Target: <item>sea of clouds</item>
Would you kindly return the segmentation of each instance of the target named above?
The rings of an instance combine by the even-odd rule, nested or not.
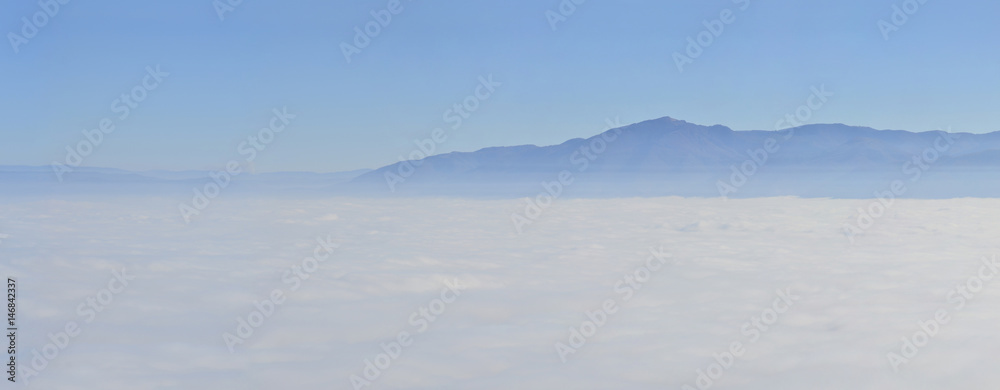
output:
[[[44,368],[18,377],[36,389],[370,389],[844,389],[989,388],[997,384],[996,351],[1000,350],[1000,279],[979,278],[986,259],[1000,254],[1000,199],[899,200],[852,241],[844,231],[872,201],[782,198],[728,200],[684,198],[558,199],[519,234],[510,215],[524,209],[525,200],[398,199],[242,197],[220,198],[188,225],[179,215],[176,198],[141,196],[66,196],[51,198],[7,198],[0,205],[0,273],[18,280],[19,367]],[[252,334],[233,344],[242,321],[268,310],[266,302],[277,289],[283,295],[267,316],[257,315]],[[591,325],[608,300],[615,309],[597,328]],[[64,342],[59,333],[75,322],[78,334]],[[936,328],[927,324],[942,310],[950,320]],[[981,281],[968,299],[954,289]],[[99,313],[87,304],[88,299],[104,299]],[[740,343],[740,356],[727,357],[734,343]],[[768,318],[767,331],[749,323]],[[128,284],[112,282],[125,269]],[[432,322],[419,311],[437,310]],[[409,341],[395,350],[403,331]],[[665,262],[651,253],[669,253]]]

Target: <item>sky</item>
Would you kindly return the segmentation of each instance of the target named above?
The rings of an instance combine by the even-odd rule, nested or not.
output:
[[[1000,130],[992,118],[1000,99],[1000,53],[993,49],[1000,30],[994,19],[1000,4],[988,1],[948,2],[930,0],[893,24],[894,6],[904,7],[900,0],[770,1],[749,0],[613,1],[588,0],[570,9],[556,0],[436,2],[402,0],[389,22],[347,59],[343,45],[355,44],[356,30],[378,22],[372,12],[383,16],[392,1],[243,1],[230,8],[225,0],[183,0],[156,2],[107,0],[98,2],[68,1],[34,31],[24,23],[43,10],[37,1],[5,2],[0,6],[0,30],[8,40],[0,49],[1,101],[5,120],[0,121],[0,165],[45,165],[66,160],[66,147],[87,140],[81,131],[97,129],[105,117],[115,126],[79,165],[137,170],[222,169],[229,160],[245,161],[240,145],[272,122],[273,110],[285,110],[288,123],[252,161],[256,172],[289,171],[332,172],[386,166],[415,150],[414,140],[429,139],[434,129],[443,129],[446,140],[436,143],[434,153],[523,144],[549,145],[602,132],[614,118],[624,124],[667,116],[707,125],[722,124],[737,130],[774,130],[775,122],[806,104],[812,87],[824,87],[834,95],[810,116],[808,123],[837,123],[913,131],[946,130],[980,133]],[[730,22],[679,71],[675,59],[696,39],[726,11]],[[121,95],[142,84],[150,66],[168,74],[153,88],[138,88],[143,99],[123,118]],[[477,106],[457,127],[453,105],[463,102]],[[488,97],[473,98],[482,79],[494,80]],[[893,25],[887,36],[879,29],[880,20]]]

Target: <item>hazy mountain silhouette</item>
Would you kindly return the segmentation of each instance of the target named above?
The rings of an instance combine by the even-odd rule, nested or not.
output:
[[[284,172],[238,175],[225,190],[228,195],[261,193],[324,196],[431,196],[534,197],[546,189],[542,185],[560,181],[560,197],[615,197],[658,196],[742,197],[781,196],[869,198],[898,179],[907,185],[900,198],[1000,197],[1000,132],[984,134],[882,130],[838,124],[816,124],[778,131],[735,131],[722,125],[704,126],[666,117],[612,129],[590,137],[572,139],[557,145],[492,147],[472,152],[451,152],[370,170],[330,173]],[[212,180],[208,171],[129,171],[117,169],[79,167],[59,181],[50,167],[0,166],[0,195],[70,194],[139,193],[185,198]]]
[[[732,178],[734,166],[738,170],[748,161],[754,161],[744,171],[747,181],[728,196],[796,195],[804,196],[867,197],[896,179],[907,180],[922,186],[947,185],[952,188],[922,191],[908,196],[996,196],[995,187],[956,185],[950,174],[976,172],[979,180],[995,180],[1000,162],[1000,133],[981,134],[884,130],[835,124],[817,124],[779,131],[735,131],[722,125],[704,126],[666,117],[613,129],[586,139],[573,139],[558,145],[540,147],[532,145],[487,148],[472,152],[456,152],[432,156],[417,161],[401,162],[377,169],[355,178],[348,187],[378,193],[425,195],[530,195],[540,189],[540,183],[557,179],[560,171],[570,171],[575,180],[570,196],[643,196],[660,195],[719,196],[719,182],[730,184],[741,182]],[[907,163],[913,169],[921,169],[920,180],[911,180],[914,174],[904,172]],[[919,158],[922,165],[915,165],[914,158]]]

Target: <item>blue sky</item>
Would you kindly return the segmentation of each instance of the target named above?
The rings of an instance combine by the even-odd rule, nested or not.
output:
[[[102,118],[113,118],[116,127],[81,165],[135,169],[222,169],[227,161],[241,158],[236,147],[270,121],[273,109],[285,107],[296,117],[254,161],[257,171],[335,171],[386,166],[414,149],[412,140],[428,138],[434,128],[445,128],[448,137],[435,152],[470,151],[489,146],[555,143],[604,131],[606,118],[620,118],[623,123],[668,116],[703,124],[723,124],[738,130],[773,129],[775,121],[804,104],[812,86],[824,85],[835,94],[809,121],[922,131],[945,128],[978,133],[1000,130],[992,116],[1000,104],[1000,52],[994,49],[1000,26],[994,20],[1000,4],[986,1],[952,2],[929,0],[884,40],[878,20],[890,22],[894,6],[905,2],[886,0],[796,1],[751,1],[745,11],[731,0],[645,1],[585,1],[553,31],[545,12],[559,10],[560,0],[438,2],[401,0],[403,9],[348,64],[340,43],[354,41],[355,29],[373,20],[370,11],[386,9],[388,1],[244,1],[220,19],[211,0],[68,2],[15,52],[8,33],[21,34],[23,21],[42,9],[36,2],[4,2],[0,7],[0,29],[8,39],[0,49],[0,70],[3,80],[0,164],[46,165],[64,159],[66,147],[84,140],[81,130],[97,128]],[[735,20],[680,73],[672,58],[726,9],[732,10]],[[123,119],[112,108],[114,100],[143,81],[147,66],[158,66],[170,75]],[[444,119],[445,111],[475,92],[479,78],[491,75],[501,85],[455,130]]]

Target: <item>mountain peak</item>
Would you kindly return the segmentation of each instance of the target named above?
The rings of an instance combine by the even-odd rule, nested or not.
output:
[[[728,133],[734,131],[728,127],[721,125],[706,126],[689,122],[668,116],[665,116],[660,118],[648,120],[621,127],[625,131],[637,131],[641,133],[651,133],[674,132],[681,131],[691,134],[718,133]]]
[[[639,123],[651,122],[656,123],[675,125],[692,124],[692,123],[679,119],[668,116],[658,118],[654,119],[645,121]]]

